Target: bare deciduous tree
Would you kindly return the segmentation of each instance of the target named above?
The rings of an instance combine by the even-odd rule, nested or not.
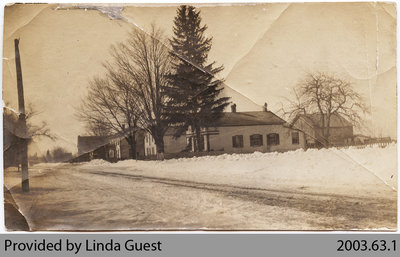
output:
[[[331,118],[335,115],[339,115],[345,118],[356,126],[360,126],[362,119],[362,114],[368,112],[362,96],[354,90],[352,85],[349,81],[327,74],[320,72],[316,73],[310,73],[306,75],[305,79],[298,84],[293,90],[294,95],[294,99],[288,99],[289,104],[286,108],[282,108],[284,114],[290,121],[301,114],[312,114],[316,113],[320,114],[321,120],[322,137],[324,138],[325,142],[320,142],[325,145],[329,145],[330,127]]]
[[[136,158],[136,140],[135,136],[137,131],[137,117],[134,112],[132,103],[133,99],[132,93],[128,89],[121,87],[121,85],[113,83],[108,77],[104,78],[94,77],[89,83],[89,88],[87,96],[83,100],[77,114],[78,118],[86,123],[86,128],[93,134],[106,136],[108,132],[109,137],[112,133],[117,134],[125,137],[131,149],[131,158]]]
[[[106,64],[109,79],[114,83],[119,85],[132,93],[133,99],[132,98],[133,109],[138,119],[139,125],[150,133],[154,139],[156,145],[158,158],[163,160],[164,152],[164,142],[163,138],[168,126],[165,114],[165,108],[166,98],[164,90],[167,85],[167,77],[170,67],[170,60],[169,49],[161,42],[165,39],[161,30],[152,25],[151,31],[149,35],[143,31],[138,29],[132,31],[127,42],[119,44],[112,49],[113,62]]]
[[[164,150],[164,143],[163,138],[168,125],[164,115],[164,105],[166,101],[164,91],[167,81],[166,75],[169,71],[170,59],[168,50],[160,40],[163,36],[162,32],[153,25],[150,36],[141,30],[136,29],[131,32],[128,41],[111,46],[111,60],[104,64],[106,71],[104,78],[95,78],[90,83],[88,96],[83,101],[78,115],[81,120],[85,121],[87,128],[94,134],[98,135],[112,132],[127,135],[126,139],[131,146],[132,152],[136,152],[135,145],[135,133],[139,127],[148,131],[154,139],[157,149],[158,158],[163,158]]]
[[[23,136],[21,135],[17,135],[30,140],[28,141],[30,142],[35,139],[42,137],[48,138],[52,140],[56,140],[57,136],[52,133],[49,128],[47,122],[43,121],[39,124],[33,121],[34,117],[42,113],[37,110],[32,103],[29,103],[26,109],[26,113],[25,115],[26,119],[27,135]],[[8,123],[14,126],[18,126],[18,117],[19,113],[10,108],[5,107],[3,110],[3,119],[6,119]],[[7,102],[4,106],[10,106]]]
[[[50,130],[45,120],[40,123],[32,121],[32,118],[39,114],[39,113],[30,103],[26,109],[25,119],[26,117],[26,129],[21,129],[21,123],[19,119],[20,114],[12,108],[8,107],[3,107],[3,130],[4,138],[3,145],[4,159],[4,163],[5,167],[12,166],[19,166],[21,163],[21,150],[27,143],[29,144],[36,140],[43,138],[47,138],[54,140],[57,138]],[[10,106],[7,102],[4,106]]]
[[[32,120],[32,118],[40,114],[42,112],[37,111],[35,107],[30,103],[29,102],[28,107],[26,113],[26,118],[28,135],[33,139],[37,138],[42,137],[48,138],[52,140],[56,140],[57,136],[52,133],[49,128],[47,122],[43,121],[42,120],[40,124],[35,124]]]

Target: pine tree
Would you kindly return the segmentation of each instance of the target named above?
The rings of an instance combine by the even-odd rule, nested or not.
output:
[[[46,157],[46,162],[52,162],[52,157],[49,150],[47,150],[46,155],[46,156],[45,159]]]
[[[222,112],[228,104],[229,97],[218,97],[223,89],[223,81],[215,78],[216,74],[223,70],[222,66],[214,68],[215,61],[207,65],[208,54],[211,48],[211,44],[212,38],[205,38],[204,33],[208,26],[201,26],[200,11],[196,11],[193,6],[182,5],[178,8],[176,16],[174,20],[173,37],[170,41],[172,48],[171,55],[173,56],[172,73],[170,76],[170,84],[166,89],[166,94],[169,100],[167,108],[167,113],[170,118],[170,123],[180,126],[179,134],[190,126],[195,136],[195,151],[203,150],[203,142],[200,133],[200,127],[208,127],[221,116]]]

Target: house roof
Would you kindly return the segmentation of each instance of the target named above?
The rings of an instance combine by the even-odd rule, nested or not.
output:
[[[298,117],[294,120],[293,124],[298,120],[296,119],[302,118],[308,122],[308,123],[314,127],[322,127],[322,123],[321,114],[317,113],[313,113],[315,114],[304,114],[298,115]],[[352,127],[353,125],[348,121],[344,118],[338,114],[332,114],[332,115],[330,119],[330,127]],[[325,124],[327,124],[327,118],[324,114]]]
[[[91,151],[96,149],[102,146],[107,144],[111,139],[113,137],[103,136],[78,136],[78,151],[81,153],[83,153]]]
[[[217,127],[222,126],[241,126],[264,125],[280,125],[285,123],[285,121],[273,113],[269,111],[254,111],[252,112],[227,112],[223,113],[222,117],[217,120],[213,125]]]
[[[87,153],[87,152],[95,150],[115,140],[126,138],[124,134],[112,134],[114,135],[104,136],[79,136],[78,134],[78,145],[77,143],[79,153]],[[137,135],[142,136],[144,136],[145,130],[141,129],[137,129],[136,131]]]
[[[354,134],[353,137],[366,138],[371,138],[371,136],[368,136],[360,134]]]

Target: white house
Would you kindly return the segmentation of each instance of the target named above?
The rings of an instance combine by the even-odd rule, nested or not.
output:
[[[204,151],[213,151],[231,153],[248,153],[257,151],[264,152],[293,150],[301,148],[305,148],[305,140],[304,133],[299,130],[291,128],[285,121],[273,113],[265,109],[264,111],[242,112],[236,112],[235,108],[232,108],[232,112],[227,112],[223,113],[222,117],[210,127],[201,129],[201,134],[203,137],[204,147]],[[186,135],[190,140],[193,149],[193,145],[194,136],[189,129]]]
[[[216,121],[212,126],[205,128],[201,128],[202,146],[203,152],[226,153],[249,153],[257,151],[261,152],[284,151],[295,150],[301,148],[305,148],[305,136],[303,132],[292,127],[279,117],[264,107],[264,111],[242,112],[236,112],[235,104],[230,112],[224,112],[221,118]],[[178,157],[180,153],[194,151],[194,144],[195,136],[189,127],[185,134],[177,138],[174,137],[175,129],[169,128],[164,137],[164,152],[166,156],[174,156]],[[148,132],[145,137],[145,153],[146,157],[151,157],[156,155],[156,148],[154,140]]]

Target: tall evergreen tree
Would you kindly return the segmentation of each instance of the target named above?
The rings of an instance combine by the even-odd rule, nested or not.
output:
[[[222,66],[214,68],[215,62],[207,64],[208,54],[211,48],[211,44],[212,38],[205,37],[204,33],[207,28],[207,25],[201,25],[200,11],[198,11],[192,6],[181,5],[177,10],[177,14],[174,20],[173,37],[170,41],[172,48],[171,55],[173,56],[172,69],[172,73],[170,76],[170,84],[166,89],[166,94],[169,100],[167,110],[171,123],[181,128],[178,133],[184,131],[190,126],[195,137],[194,146],[195,151],[203,150],[203,140],[200,134],[200,128],[209,126],[220,117],[226,106],[229,105],[229,97],[218,97],[223,89],[223,81],[214,77],[224,68]]]
[[[46,155],[46,156],[45,159],[46,157],[46,162],[52,162],[52,157],[49,150],[47,150]]]

